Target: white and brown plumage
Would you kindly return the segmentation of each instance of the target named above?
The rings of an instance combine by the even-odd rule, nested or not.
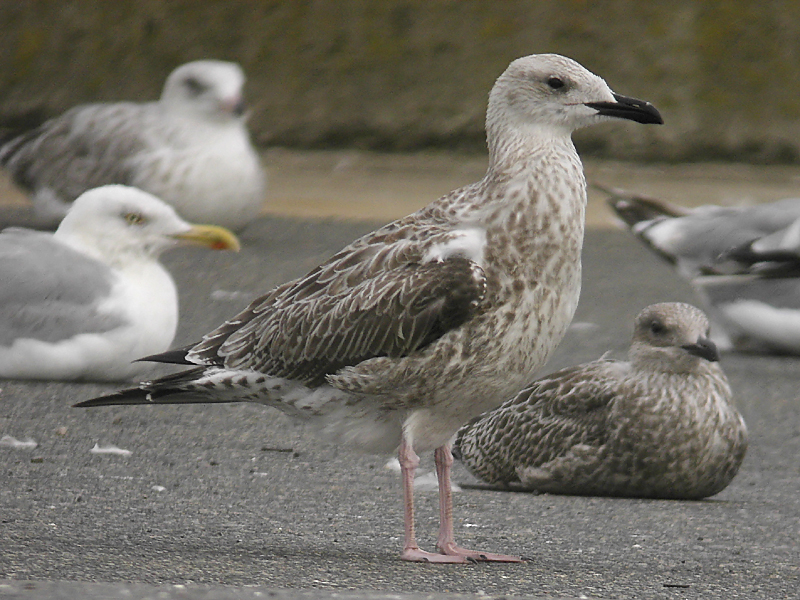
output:
[[[691,283],[712,321],[712,337],[721,349],[754,352],[800,354],[800,198],[791,198],[754,206],[733,207],[709,205],[690,209],[659,200],[611,190],[610,206],[636,236],[650,249],[675,266],[679,275]]]
[[[89,189],[108,184],[125,184],[148,191],[174,207],[183,217],[239,229],[257,216],[263,206],[266,180],[259,158],[251,144],[245,124],[242,89],[246,78],[238,64],[222,61],[204,60],[184,64],[169,74],[159,101],[143,103],[124,102],[91,104],[78,106],[32,130],[7,141],[0,149],[0,162],[19,186],[31,193],[36,212],[57,224],[78,196]]]
[[[716,346],[707,338],[709,322],[701,310],[687,304],[667,303],[649,306],[636,317],[629,362],[604,358],[557,372],[538,380],[493,411],[479,417],[459,430],[454,452],[473,474],[488,482],[559,494],[599,495],[697,499],[710,496],[724,489],[737,473],[747,450],[747,431],[744,421],[733,404],[730,386],[718,362]]]
[[[557,55],[535,55],[515,60],[500,77],[490,95],[486,125],[491,164],[484,179],[448,194],[427,207],[357,240],[306,276],[278,287],[192,347],[160,358],[195,365],[191,370],[110,396],[84,402],[79,405],[251,401],[266,404],[315,423],[327,437],[371,452],[399,452],[404,485],[406,534],[402,559],[420,561],[463,562],[467,559],[516,560],[512,557],[464,550],[453,539],[449,473],[452,461],[448,441],[463,423],[519,390],[547,359],[567,329],[578,300],[585,197],[585,184],[581,163],[569,136],[575,128],[606,120],[606,115],[648,123],[662,122],[656,110],[647,103],[614,95],[604,81],[571,60]],[[418,452],[435,449],[441,508],[438,555],[418,549],[413,526],[413,478]]]

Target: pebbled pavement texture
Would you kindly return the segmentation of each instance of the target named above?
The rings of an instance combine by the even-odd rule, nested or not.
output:
[[[461,543],[490,551],[521,553],[527,560],[522,564],[425,565],[404,563],[397,559],[402,531],[400,475],[384,467],[388,457],[365,456],[319,442],[277,411],[254,405],[119,407],[79,410],[70,405],[119,386],[8,381],[0,382],[0,435],[37,442],[33,449],[0,445],[0,598],[278,598],[352,598],[539,597],[669,599],[720,598],[775,599],[800,597],[800,394],[797,358],[725,355],[722,361],[750,430],[750,451],[736,480],[717,497],[697,502],[568,497],[499,491],[483,488],[458,465],[454,478],[464,489],[455,495],[456,532]],[[304,273],[350,240],[376,224],[263,217],[242,234],[243,250],[239,255],[178,250],[164,257],[181,290],[182,320],[175,346],[193,341],[275,285]],[[585,287],[575,323],[547,371],[595,358],[607,350],[620,357],[628,345],[634,315],[648,303],[678,300],[696,302],[691,289],[624,231],[589,231],[585,245]],[[437,518],[436,492],[421,492],[418,501],[418,531],[422,547],[434,546]],[[90,453],[95,444],[129,450],[130,455]],[[426,456],[421,470],[432,470],[432,459]]]

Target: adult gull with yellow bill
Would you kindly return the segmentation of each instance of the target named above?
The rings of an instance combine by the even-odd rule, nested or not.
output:
[[[221,249],[238,249],[238,240],[222,227],[190,225],[159,199],[139,189],[111,184],[82,193],[54,233],[15,228],[5,229],[0,237],[0,378],[60,380],[125,380],[146,368],[142,363],[131,362],[147,354],[162,352],[172,343],[178,323],[178,299],[174,281],[158,260],[160,253],[173,246],[190,243]]]

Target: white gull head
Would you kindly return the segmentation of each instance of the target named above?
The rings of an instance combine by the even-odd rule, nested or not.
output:
[[[202,60],[184,64],[175,69],[166,80],[161,97],[160,102],[170,110],[178,111],[185,115],[194,115],[200,118],[223,121],[236,120],[241,119],[244,113],[243,88],[245,81],[245,76],[240,66],[236,63],[214,60]]]
[[[658,124],[663,122],[657,110],[650,103],[615,94],[602,78],[590,72],[574,60],[555,54],[542,54],[523,57],[513,61],[496,82],[490,94],[487,115],[487,133],[491,151],[492,141],[502,140],[515,130],[524,136],[558,137],[569,136],[574,130],[611,118],[631,119],[637,122]]]
[[[76,200],[56,231],[54,237],[80,251],[108,264],[117,264],[123,255],[126,262],[136,258],[149,261],[158,257],[163,251],[184,241],[193,241],[214,247],[236,248],[239,244],[230,233],[220,227],[192,225],[181,218],[174,209],[155,196],[137,188],[121,185],[107,185],[87,191]]]

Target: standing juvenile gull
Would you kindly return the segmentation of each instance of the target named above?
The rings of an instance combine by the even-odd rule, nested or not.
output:
[[[251,144],[245,124],[243,96],[244,75],[238,64],[220,61],[205,60],[183,64],[167,77],[160,100],[147,103],[101,103],[78,106],[30,131],[10,140],[0,148],[0,162],[9,172],[17,184],[31,193],[37,213],[56,223],[65,215],[72,201],[88,189],[114,183],[136,186],[157,196],[172,206],[185,218],[240,229],[258,215],[264,201],[266,179],[259,158]]]
[[[519,560],[511,557],[458,548],[453,536],[449,440],[461,424],[519,390],[544,363],[565,332],[578,301],[585,198],[585,183],[581,163],[569,136],[575,128],[615,117],[660,124],[660,114],[648,103],[615,95],[603,80],[568,58],[556,55],[533,55],[513,61],[491,90],[487,115],[489,168],[483,180],[447,194],[424,209],[360,238],[304,277],[278,287],[208,335],[200,343],[162,358],[197,366],[193,369],[105,397],[84,402],[79,405],[257,401],[312,422],[329,438],[371,452],[399,452],[405,500],[405,543],[401,558],[414,561]],[[421,551],[414,535],[413,482],[419,452],[434,449],[441,509],[438,554]]]
[[[718,363],[717,349],[707,337],[709,323],[703,312],[688,304],[667,303],[648,306],[637,316],[628,363],[605,358],[558,371],[537,381],[495,410],[480,416],[459,430],[453,451],[474,475],[493,484],[517,485],[545,493],[697,499],[710,496],[724,489],[738,472],[747,448],[747,431],[743,419],[734,407],[728,382]]]
[[[172,208],[146,192],[121,185],[111,185],[84,192],[75,202],[55,233],[10,228],[0,234],[0,378],[68,380],[123,380],[142,370],[142,363],[131,363],[142,355],[166,350],[173,341],[178,321],[177,294],[173,280],[157,260],[162,250],[184,243],[197,243],[216,248],[238,249],[238,243],[233,234],[217,226],[193,226],[180,219]]]
[[[794,198],[748,207],[703,206],[690,210],[667,202],[613,191],[608,203],[635,235],[652,250],[675,266],[681,276],[690,281],[712,320],[712,337],[721,349],[800,354],[800,199]]]

